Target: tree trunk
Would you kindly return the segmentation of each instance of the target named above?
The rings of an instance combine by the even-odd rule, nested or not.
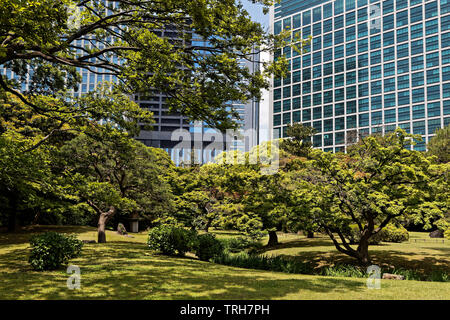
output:
[[[108,216],[106,213],[102,213],[99,218],[98,225],[98,243],[106,243],[106,236],[105,229],[108,218]]]
[[[357,256],[359,263],[363,266],[368,266],[372,263],[371,262],[368,250],[369,244],[369,240],[365,238],[361,238],[357,250]]]
[[[207,223],[205,224],[204,231],[207,232],[208,232],[210,227],[211,227],[212,221],[212,219],[207,219]]]
[[[106,235],[105,231],[106,225],[110,217],[111,217],[115,214],[116,210],[113,206],[112,206],[108,212],[101,212],[99,217],[98,226],[98,243],[106,243]]]
[[[273,246],[277,244],[278,244],[278,238],[276,232],[277,231],[269,231],[269,239],[268,246]]]
[[[314,232],[310,231],[307,231],[307,238],[314,238]]]

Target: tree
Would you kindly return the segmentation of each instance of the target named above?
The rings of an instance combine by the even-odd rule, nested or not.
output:
[[[66,186],[74,197],[76,202],[83,202],[90,206],[98,216],[98,243],[106,242],[105,227],[111,217],[119,213],[126,215],[133,213],[144,215],[151,215],[169,208],[172,200],[167,180],[167,171],[172,170],[173,164],[166,153],[162,150],[147,147],[141,143],[115,130],[104,134],[100,142],[84,134],[79,135],[61,148],[55,168],[65,180],[61,184]]]
[[[435,136],[429,140],[428,146],[428,153],[437,157],[440,163],[446,163],[450,162],[450,125],[446,127],[438,130],[437,131]]]
[[[216,206],[223,197],[222,193],[217,182],[218,167],[211,164],[206,164],[202,166],[196,166],[185,168],[177,168],[176,173],[171,181],[172,189],[174,195],[175,211],[170,213],[168,217],[162,217],[161,221],[163,222],[169,219],[173,218],[184,226],[193,229],[198,229],[208,231],[216,218],[217,214]]]
[[[370,239],[390,223],[395,222],[399,223],[411,215],[416,220],[421,220],[430,226],[431,222],[442,217],[444,212],[448,211],[448,201],[437,201],[437,193],[442,191],[442,185],[447,185],[444,197],[448,199],[448,165],[436,165],[421,152],[409,150],[405,148],[415,137],[398,128],[394,133],[384,137],[369,136],[350,148],[347,154],[336,154],[313,150],[310,161],[297,161],[296,168],[291,171],[292,180],[297,184],[295,196],[297,204],[293,209],[303,220],[318,224],[322,230],[330,237],[338,251],[355,258],[363,265],[371,263],[368,249]],[[355,225],[360,234],[360,240],[356,248],[351,247],[347,234],[351,225]]]
[[[304,126],[299,123],[287,126],[287,132],[288,138],[281,140],[280,148],[289,154],[299,157],[307,157],[312,149],[311,139],[315,132],[315,129],[309,126]]]
[[[248,163],[234,164],[221,163],[215,165],[221,168],[222,173],[217,175],[216,181],[224,195],[222,199],[217,206],[219,224],[223,226],[231,226],[245,233],[251,237],[256,238],[261,237],[264,233],[268,233],[269,237],[268,245],[271,246],[278,243],[276,231],[280,230],[286,219],[287,213],[287,209],[285,203],[285,193],[283,188],[280,188],[279,181],[281,181],[282,171],[272,174],[266,174],[262,169],[264,164],[252,164]]]
[[[252,21],[240,2],[236,4],[234,0],[188,0],[147,1],[133,0],[99,1],[64,0],[56,2],[52,0],[5,0],[0,3],[0,65],[10,69],[17,75],[19,81],[10,80],[0,74],[0,87],[3,92],[11,93],[38,113],[59,121],[59,125],[50,130],[51,135],[56,134],[66,122],[76,119],[90,119],[90,114],[101,108],[97,104],[80,107],[78,99],[67,99],[71,89],[78,91],[81,70],[118,80],[117,86],[123,94],[146,93],[150,90],[161,91],[169,97],[167,103],[172,111],[178,111],[194,120],[206,121],[210,126],[223,130],[237,126],[230,115],[237,119],[240,115],[227,107],[226,101],[243,101],[260,96],[260,89],[269,87],[265,76],[273,73],[284,74],[287,70],[286,58],[281,57],[272,63],[264,62],[260,72],[252,73],[240,63],[241,59],[253,61],[252,49],[273,51],[286,45],[287,31],[275,36],[265,32],[260,24]],[[268,10],[271,0],[258,0]],[[22,93],[18,88],[26,82],[28,87]],[[48,105],[50,97],[55,102]],[[161,30],[168,30],[163,37]]]

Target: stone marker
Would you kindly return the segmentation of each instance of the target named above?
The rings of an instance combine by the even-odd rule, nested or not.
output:
[[[438,229],[434,231],[429,234],[429,237],[432,238],[444,238],[444,233],[440,230]]]
[[[96,243],[96,241],[94,240],[82,240],[83,243],[87,244]]]
[[[127,232],[125,226],[121,223],[119,223],[117,229],[117,233],[121,235],[127,235]]]
[[[404,276],[400,275],[385,273],[384,272],[382,279],[399,280],[404,280]]]

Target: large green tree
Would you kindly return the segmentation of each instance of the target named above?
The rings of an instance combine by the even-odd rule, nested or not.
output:
[[[369,246],[370,239],[390,223],[403,223],[407,217],[431,227],[432,222],[443,218],[444,213],[448,211],[448,164],[436,165],[433,158],[427,158],[425,154],[417,151],[411,151],[406,148],[411,142],[412,136],[397,128],[395,132],[385,137],[370,136],[363,139],[348,150],[348,154],[336,154],[313,150],[310,161],[298,160],[295,166],[291,167],[291,181],[295,187],[293,206],[294,213],[301,216],[301,221],[315,224],[330,237],[338,251],[355,258],[362,264],[366,265],[370,263]],[[361,238],[356,248],[351,246],[346,234],[352,225],[356,226]]]
[[[450,124],[447,127],[437,130],[436,135],[431,138],[427,146],[429,154],[436,156],[439,162],[446,163],[450,162]]]
[[[170,97],[167,102],[171,110],[180,112],[194,120],[201,120],[216,128],[225,129],[237,126],[230,113],[237,119],[240,115],[226,106],[226,101],[244,101],[260,95],[260,89],[268,87],[267,75],[286,71],[286,60],[281,56],[275,63],[263,62],[264,68],[254,73],[240,63],[244,60],[254,61],[253,51],[273,51],[291,41],[284,41],[290,31],[274,36],[266,32],[260,24],[252,21],[242,5],[234,0],[187,0],[148,1],[134,0],[98,1],[64,0],[60,1],[46,0],[5,0],[0,3],[0,65],[9,68],[17,75],[18,81],[8,79],[0,74],[0,87],[2,91],[12,93],[36,111],[64,122],[71,121],[73,117],[89,119],[89,113],[99,109],[96,105],[79,106],[77,99],[65,99],[69,90],[79,88],[81,70],[118,80],[121,92],[129,94],[146,93],[150,90],[161,91]],[[58,98],[58,104],[49,106],[43,96]],[[304,43],[295,36],[293,45],[300,50]],[[269,0],[258,0],[267,7],[273,3]],[[26,90],[21,92],[18,88],[25,83],[29,84]]]
[[[61,148],[57,155],[58,161],[54,161],[55,169],[61,178],[61,185],[65,185],[75,203],[84,202],[98,215],[98,243],[106,242],[105,227],[111,217],[119,213],[125,215],[135,214],[142,215],[154,215],[170,208],[172,199],[167,179],[168,171],[173,170],[173,164],[167,154],[161,149],[150,148],[119,132],[112,130],[98,141],[84,134],[79,135]]]

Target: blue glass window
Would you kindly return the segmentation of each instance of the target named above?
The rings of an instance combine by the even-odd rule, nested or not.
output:
[[[412,76],[412,85],[413,87],[422,86],[424,83],[424,73],[423,71],[421,72],[413,73]]]
[[[423,105],[419,105],[413,106],[412,111],[413,109],[413,119],[420,119],[425,117],[425,106],[422,104]]]
[[[439,30],[439,21],[438,19],[434,19],[434,20],[427,21],[425,25],[426,27],[426,35],[430,35],[438,32]]]
[[[369,114],[367,113],[363,114],[359,114],[359,127],[364,127],[369,125]]]
[[[440,116],[441,114],[441,106],[440,102],[436,102],[432,103],[429,103],[427,106],[427,113],[428,117],[433,117]]]
[[[411,42],[411,55],[422,54],[423,54],[423,40],[416,40]]]
[[[412,102],[415,103],[423,102],[425,98],[424,88],[418,88],[420,89],[416,89],[412,90]]]
[[[418,6],[410,9],[410,15],[411,23],[417,22],[422,20],[422,6]]]
[[[391,93],[393,94],[386,94],[384,97],[384,104],[385,108],[394,107],[396,106],[396,97],[395,93]]]
[[[409,106],[407,107],[398,108],[398,121],[409,121],[410,119],[410,108]]]
[[[425,134],[425,121],[415,121],[417,122],[413,122],[413,134]]]
[[[395,109],[391,109],[389,110],[385,110],[384,113],[384,122],[387,123],[391,123],[396,122],[396,111]]]
[[[364,37],[368,35],[368,28],[367,23],[362,23],[358,25],[358,37],[360,38]]]
[[[410,95],[409,91],[404,91],[402,92],[398,92],[397,97],[398,95],[398,105],[405,105],[410,103]]]
[[[389,79],[384,79],[384,92],[390,92],[395,91],[396,87],[396,83],[395,78],[387,78]]]
[[[400,74],[404,73],[409,72],[409,59],[403,59],[405,60],[401,60],[397,61],[397,68],[398,74]]]
[[[408,12],[406,9],[405,11],[397,12],[396,14],[396,18],[397,24],[396,22],[397,27],[403,26],[407,26],[409,24],[408,17]],[[398,11],[398,6],[397,9]]]
[[[384,16],[383,19],[383,30],[385,31],[390,30],[394,28],[394,14],[390,14],[392,15]]]
[[[392,45],[395,43],[394,35],[394,31],[392,31],[384,33],[383,38],[383,46],[387,46]]]

